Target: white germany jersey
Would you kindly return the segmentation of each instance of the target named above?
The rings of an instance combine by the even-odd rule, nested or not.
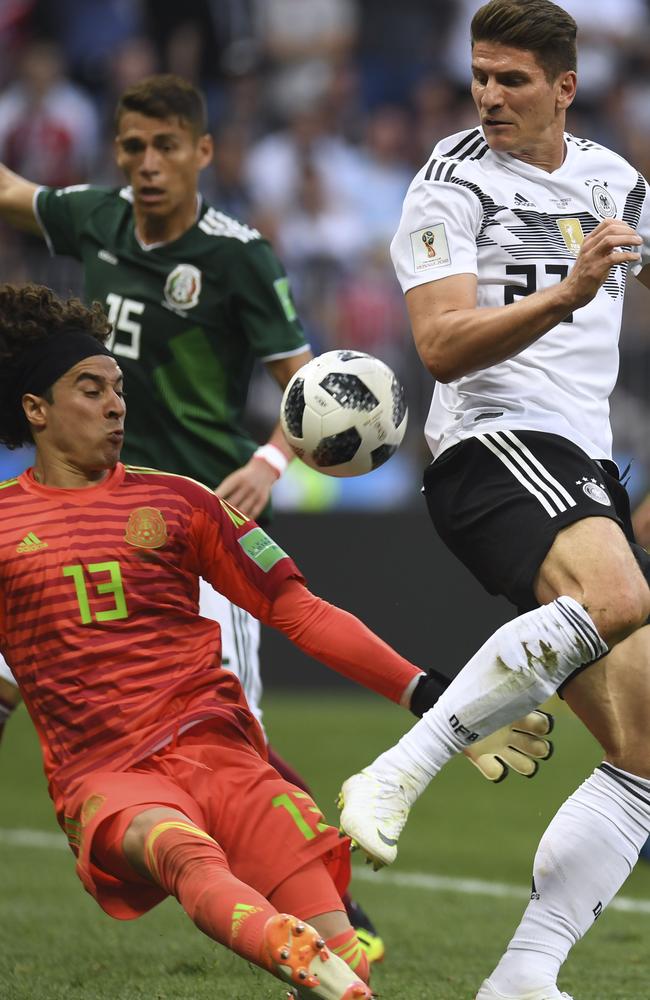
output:
[[[418,285],[464,272],[478,275],[478,307],[501,306],[563,279],[572,267],[583,240],[604,218],[618,217],[636,229],[643,238],[642,261],[631,269],[636,273],[650,261],[650,199],[646,180],[620,156],[597,144],[565,134],[566,154],[562,167],[550,173],[489,148],[479,127],[448,137],[437,144],[427,165],[416,175],[406,195],[400,224],[391,246],[392,259],[404,293]],[[573,441],[592,458],[611,458],[611,435],[608,400],[618,374],[618,344],[627,266],[615,266],[594,299],[511,359],[446,384],[436,384],[424,433],[434,456],[462,439],[499,429],[536,430],[559,434]]]

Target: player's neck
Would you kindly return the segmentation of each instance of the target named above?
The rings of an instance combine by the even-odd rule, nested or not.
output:
[[[188,201],[167,216],[158,216],[143,212],[138,206],[134,206],[135,232],[138,239],[143,245],[147,246],[164,243],[169,243],[178,239],[194,225],[197,220],[200,209],[200,200],[198,194],[194,193]]]
[[[565,157],[563,155],[559,157],[551,155],[547,156],[541,156],[535,151],[523,151],[512,154],[514,158],[531,165],[547,173],[552,173],[561,167]]]
[[[543,136],[523,149],[513,150],[511,155],[515,158],[546,172],[551,173],[560,168],[566,158],[566,147],[563,131],[549,136]]]
[[[111,469],[82,469],[75,465],[63,456],[56,454],[41,453],[37,451],[35,462],[32,468],[33,477],[40,485],[60,489],[84,489],[100,485],[110,474]]]

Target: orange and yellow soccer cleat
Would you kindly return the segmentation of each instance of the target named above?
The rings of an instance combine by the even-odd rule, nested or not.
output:
[[[270,917],[265,926],[264,935],[266,949],[278,977],[293,986],[293,996],[298,1000],[372,1000],[373,994],[369,987],[359,979],[345,962],[329,950],[316,930],[308,924],[288,914],[278,914]]]

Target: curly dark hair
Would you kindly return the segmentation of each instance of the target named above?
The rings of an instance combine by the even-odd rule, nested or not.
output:
[[[0,442],[12,450],[32,441],[32,437],[29,425],[16,394],[17,378],[25,349],[43,340],[60,335],[63,331],[73,329],[86,332],[104,344],[112,329],[100,303],[96,302],[87,308],[77,297],[63,300],[47,287],[30,283],[20,286],[5,284],[0,285]]]

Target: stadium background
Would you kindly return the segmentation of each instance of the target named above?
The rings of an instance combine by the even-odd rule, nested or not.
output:
[[[488,598],[434,538],[419,493],[421,470],[427,459],[422,430],[432,387],[411,346],[403,303],[387,254],[407,184],[438,138],[475,123],[467,92],[468,22],[477,0],[202,0],[0,0],[0,160],[32,181],[55,185],[121,182],[112,165],[112,108],[121,89],[152,71],[176,71],[200,84],[206,92],[217,156],[203,177],[204,194],[220,208],[259,227],[274,243],[287,268],[314,352],[342,346],[369,350],[395,367],[407,387],[411,423],[404,446],[385,468],[358,480],[340,482],[304,473],[296,462],[276,490],[275,536],[297,558],[314,590],[355,612],[414,661],[452,673],[510,612],[506,603]],[[532,852],[549,817],[597,759],[597,749],[558,702],[557,756],[531,784],[512,778],[494,790],[461,761],[454,762],[414,811],[394,874],[356,887],[388,941],[389,957],[375,984],[385,997],[466,1000],[499,955],[525,898]],[[7,1000],[140,1000],[144,997],[231,1000],[280,997],[277,988],[198,936],[169,902],[134,927],[110,923],[79,889],[52,819],[29,722],[22,709],[10,725],[0,755],[0,998]],[[279,750],[304,771],[333,821],[333,796],[342,777],[362,765],[410,724],[397,710],[338,685],[327,694],[332,675],[300,658],[280,636],[264,636],[267,725]],[[580,25],[579,99],[570,113],[569,130],[614,147],[650,177],[650,0],[564,0]],[[648,1000],[647,921],[650,910],[650,867],[644,866],[626,884],[622,909],[606,915],[572,958],[562,987],[593,1000]],[[648,302],[631,281],[625,311],[620,382],[612,407],[619,463],[632,463],[631,493],[639,500],[650,487]],[[42,244],[0,228],[0,281],[39,280],[66,294],[81,289],[76,262],[49,258]],[[274,418],[280,397],[262,372],[250,391],[249,420],[261,440]],[[0,453],[0,479],[26,463],[24,453]]]

